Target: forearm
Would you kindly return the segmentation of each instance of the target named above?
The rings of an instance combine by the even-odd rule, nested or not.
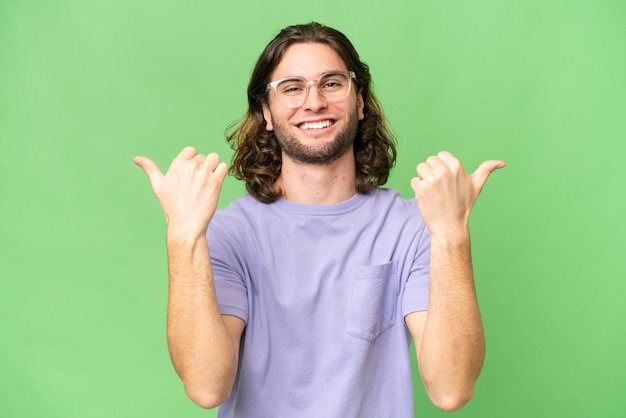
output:
[[[188,396],[201,406],[212,407],[222,402],[230,393],[237,369],[237,353],[220,312],[215,291],[207,241],[204,236],[189,239],[168,231],[167,246],[168,250],[169,290],[167,317],[167,333],[169,350],[175,369],[183,381]]]
[[[468,225],[470,213],[487,179],[492,172],[507,165],[502,160],[486,160],[469,176],[458,159],[448,152],[442,151],[435,156],[431,156],[417,166],[417,176],[410,180],[421,215],[431,234],[430,291],[428,312],[407,314],[406,321],[415,340],[419,366],[424,384],[432,401],[439,407],[449,410],[459,409],[471,398],[476,380],[482,368],[485,350],[484,334],[474,286]]]
[[[483,365],[485,348],[484,334],[475,291],[472,269],[469,232],[464,227],[460,232],[443,237],[433,236],[431,243],[431,276],[429,308],[420,347],[418,347],[418,359],[423,381],[429,393],[436,397],[450,397],[456,400],[449,403],[444,400],[443,404],[453,405],[449,409],[456,409],[466,403],[472,396],[474,385]]]

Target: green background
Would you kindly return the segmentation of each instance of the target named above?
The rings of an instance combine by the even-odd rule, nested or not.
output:
[[[171,1],[1,0],[0,17],[0,417],[212,417],[216,411],[203,411],[187,399],[170,363],[165,342],[166,270],[163,216],[143,173],[130,161],[135,154],[153,157],[164,170],[178,150],[191,144],[203,152],[216,151],[229,161],[231,153],[224,140],[224,128],[245,111],[245,89],[253,64],[266,43],[285,25],[316,20],[338,28],[348,35],[372,70],[376,91],[399,138],[399,160],[388,185],[411,197],[409,182],[418,163],[443,148],[456,154],[471,172],[483,159],[505,159],[509,166],[491,176],[472,216],[473,249],[477,284],[488,344],[487,359],[473,399],[457,417],[626,417],[625,245],[626,59],[626,3],[622,0],[557,1],[545,0],[493,0],[321,1],[305,3],[277,0],[250,2]],[[447,416],[431,405],[419,384],[415,386],[417,417]],[[220,206],[245,192],[241,184],[228,177]]]

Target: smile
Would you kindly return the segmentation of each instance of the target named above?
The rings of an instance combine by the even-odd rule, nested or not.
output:
[[[298,128],[305,130],[317,129],[321,129],[329,127],[335,123],[333,120],[322,120],[324,121],[309,122],[305,122],[303,123],[298,125]]]

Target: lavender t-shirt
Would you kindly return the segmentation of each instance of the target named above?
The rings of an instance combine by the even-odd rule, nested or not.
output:
[[[280,199],[272,204],[264,204],[247,195],[233,201],[228,208],[216,212],[207,233],[221,313],[242,318],[246,323],[242,339],[238,374],[231,396],[219,409],[219,417],[301,417],[348,418],[413,417],[413,392],[409,352],[410,336],[403,319],[408,313],[427,310],[428,302],[430,236],[423,222],[414,199],[404,199],[392,189],[379,189],[368,195],[357,194],[348,200],[335,205],[301,205]]]

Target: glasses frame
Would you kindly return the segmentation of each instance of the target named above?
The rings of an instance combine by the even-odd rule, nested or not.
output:
[[[273,90],[277,101],[287,108],[294,108],[301,107],[307,100],[311,85],[315,84],[321,97],[324,97],[325,100],[328,100],[320,90],[319,81],[320,80],[329,75],[336,74],[343,74],[348,80],[348,89],[345,96],[341,100],[331,101],[332,102],[339,102],[349,96],[351,89],[353,79],[356,80],[356,75],[354,71],[338,71],[333,70],[321,74],[317,80],[306,80],[305,78],[296,76],[290,76],[267,83],[266,91]],[[281,83],[288,80],[300,80],[306,83],[306,92],[303,97],[301,104],[296,106],[289,106],[284,104],[279,97],[277,91],[277,86]]]

